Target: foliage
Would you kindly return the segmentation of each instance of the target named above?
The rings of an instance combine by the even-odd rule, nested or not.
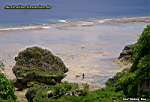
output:
[[[139,91],[138,88],[141,84],[142,85],[144,80],[150,80],[150,26],[147,26],[144,30],[138,41],[134,47],[133,54],[133,64],[130,70],[126,73],[122,74],[122,76],[116,80],[114,85],[116,88],[116,90],[123,90],[123,91],[127,98],[128,97],[145,97],[150,98],[150,92],[146,92],[146,93],[142,91]]]
[[[141,35],[135,47],[134,46],[133,58],[134,60],[133,65],[131,69],[131,71],[135,71],[138,63],[139,63],[139,60],[146,55],[150,54],[150,25],[148,25],[144,30]]]
[[[11,82],[3,75],[5,74],[0,73],[0,100],[4,100],[2,101],[6,102],[4,101],[9,102],[15,102],[16,98],[15,93],[14,95],[14,91],[15,91],[13,86]]]
[[[113,77],[108,79],[106,83],[106,86],[111,86],[115,84],[115,82],[116,84],[118,80],[124,76],[127,75],[128,71],[129,71],[129,69],[125,69],[121,72],[119,72]]]
[[[30,88],[26,94],[26,96],[29,102],[31,101],[36,102],[48,102],[52,100],[56,100],[60,98],[65,96],[66,97],[81,96],[85,96],[87,94],[88,90],[89,89],[84,89],[88,87],[82,88],[80,88],[78,84],[73,83],[69,83],[65,82],[63,83],[57,84],[54,86],[42,85],[37,84],[33,85],[34,86]]]
[[[58,84],[54,86],[36,85],[33,86],[35,87],[30,88],[26,94],[26,96],[29,102],[113,102],[115,100],[121,102],[118,100],[122,100],[122,97],[124,97],[123,92],[119,91],[120,92],[116,92],[114,87],[106,87],[106,88],[94,91],[88,91],[87,87],[86,86],[88,85],[82,85],[86,87],[82,88],[77,84],[73,83],[69,83],[65,82],[64,83]],[[51,97],[48,97],[49,93]]]

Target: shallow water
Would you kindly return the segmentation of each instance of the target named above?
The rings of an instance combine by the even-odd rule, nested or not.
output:
[[[125,45],[130,44],[135,42],[138,37],[138,34],[140,34],[146,24],[144,23],[128,23],[126,24],[113,24],[115,25],[107,24],[102,24],[94,26],[86,27],[70,27],[59,29],[55,28],[30,30],[23,30],[5,31],[1,31],[0,34],[0,54],[1,58],[4,62],[6,64],[6,68],[5,70],[10,78],[14,77],[11,71],[11,69],[15,62],[14,61],[14,56],[16,56],[18,52],[26,47],[36,45],[48,48],[49,49],[55,54],[62,58],[64,62],[69,69],[69,71],[65,80],[72,82],[86,82],[91,84],[104,86],[105,83],[107,79],[111,77],[117,72],[123,70],[117,64],[113,63],[113,59],[114,61],[119,55],[119,54]],[[81,77],[76,77],[76,75],[82,75],[82,73],[85,73],[85,78],[83,81]]]

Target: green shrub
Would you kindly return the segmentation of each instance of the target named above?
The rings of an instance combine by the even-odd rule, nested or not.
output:
[[[115,100],[121,102],[120,100],[122,100],[122,97],[126,97],[122,94],[124,93],[121,91],[116,92],[115,89],[115,87],[106,87],[106,88],[94,91],[89,91],[88,89],[88,85],[83,85],[83,88],[77,84],[73,83],[69,83],[65,82],[65,83],[58,84],[54,86],[36,85],[28,90],[26,94],[26,96],[29,102],[31,101],[32,102],[113,102]],[[49,97],[48,98],[48,93],[51,96]]]
[[[27,91],[26,96],[29,102],[31,101],[34,102],[49,102],[53,100],[57,100],[62,97],[71,97],[76,96],[74,97],[85,96],[88,92],[89,91],[84,89],[86,88],[81,89],[78,84],[73,83],[69,83],[65,82],[63,83],[57,84],[54,86],[42,85],[36,84]]]
[[[14,91],[15,91],[13,86],[11,82],[3,75],[5,74],[0,73],[0,100],[12,102],[15,102],[16,98],[15,93],[14,95]]]
[[[138,64],[140,59],[146,55],[150,54],[150,25],[148,25],[144,30],[141,35],[135,47],[134,46],[133,58],[134,60],[133,65],[131,69],[131,71],[135,71],[137,67],[137,63]]]

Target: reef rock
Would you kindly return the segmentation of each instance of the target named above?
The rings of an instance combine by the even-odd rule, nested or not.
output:
[[[30,47],[32,48],[28,48],[23,51],[19,53],[17,57],[15,57],[16,64],[15,65],[13,68],[13,71],[17,79],[18,84],[27,85],[28,82],[37,82],[47,84],[55,84],[61,82],[61,80],[65,77],[65,73],[69,70],[68,69],[60,58],[52,54],[49,50],[40,48],[38,47]]]
[[[131,62],[132,60],[133,51],[134,43],[133,45],[129,45],[125,46],[122,52],[121,52],[119,57],[118,58],[120,61],[125,62]]]

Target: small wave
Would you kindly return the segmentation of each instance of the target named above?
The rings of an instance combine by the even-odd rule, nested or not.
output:
[[[110,19],[96,20],[97,22],[101,24],[104,23],[132,23],[141,22],[146,23],[150,23],[150,16],[146,16],[148,17],[129,17],[131,18],[126,17],[122,18]]]
[[[58,20],[58,22],[63,23],[67,23],[67,20]]]
[[[122,18],[106,19],[101,19],[89,20],[85,21],[87,20],[81,21],[73,21],[69,20],[71,21],[63,20],[64,19],[57,20],[57,23],[53,24],[54,23],[44,24],[38,25],[28,26],[20,27],[4,28],[0,28],[0,31],[5,31],[20,30],[25,30],[40,29],[48,29],[53,27],[57,27],[55,28],[59,27],[60,22],[62,24],[67,24],[68,26],[65,25],[65,27],[74,26],[91,26],[99,24],[107,24],[122,23],[133,23],[137,22],[150,23],[150,16],[146,16],[148,17],[136,17],[126,18]],[[58,26],[53,26],[56,25]]]
[[[15,27],[9,28],[11,27],[7,28],[0,28],[0,31],[8,31],[21,30],[26,30],[39,29],[47,29],[52,27],[49,26],[42,25],[38,26],[31,26],[19,27]]]
[[[78,26],[93,26],[94,24],[94,22],[92,21],[81,21],[83,22],[79,22]]]
[[[100,24],[110,21],[112,21],[114,19],[101,19],[103,20],[98,20],[98,23],[102,23]]]
[[[12,31],[17,30],[27,30],[40,29],[47,29],[51,28],[51,25],[56,24],[63,23],[67,23],[67,20],[64,20],[60,19],[62,20],[58,20],[56,21],[51,23],[51,22],[47,24],[43,24],[39,25],[40,24],[36,25],[25,26],[17,27],[12,27],[4,28],[0,28],[0,31],[10,31],[14,30]]]

